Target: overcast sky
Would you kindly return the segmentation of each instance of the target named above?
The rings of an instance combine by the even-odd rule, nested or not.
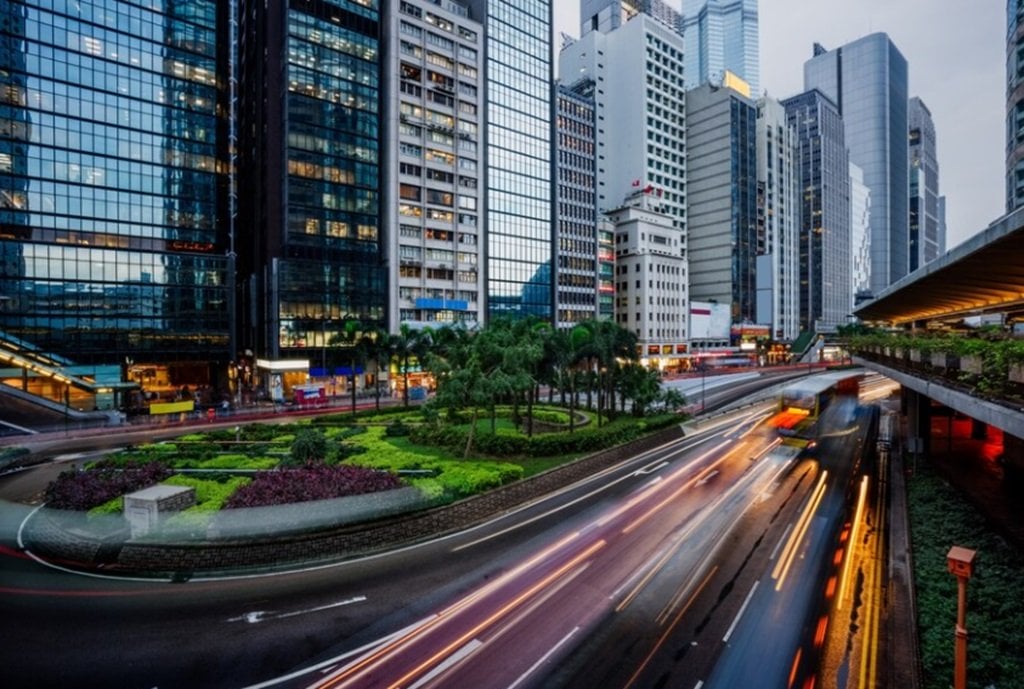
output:
[[[910,96],[919,96],[931,111],[935,122],[940,173],[940,193],[947,196],[948,249],[972,236],[1005,212],[1005,0],[760,0],[759,9],[762,88],[775,98],[783,99],[803,90],[803,63],[810,58],[814,41],[830,49],[873,32],[886,32],[909,62]],[[559,32],[579,36],[579,0],[552,0],[555,10],[555,50],[560,44]],[[680,0],[668,0],[674,7],[682,6]]]

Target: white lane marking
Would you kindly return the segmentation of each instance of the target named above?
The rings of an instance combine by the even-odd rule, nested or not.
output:
[[[790,531],[793,526],[793,522],[790,522],[781,537],[779,541],[771,553],[769,557],[769,561],[775,560],[774,559],[782,545],[786,540]]]
[[[387,643],[394,639],[412,632],[430,622],[438,616],[435,614],[384,637],[360,647],[321,662],[308,668],[295,671],[291,673],[256,684],[243,687],[243,689],[264,689],[316,672],[321,671],[351,657],[366,653]]]
[[[649,474],[654,472],[668,465],[669,463],[666,459],[655,465],[652,464],[637,470],[638,471],[633,472],[632,476],[641,476]]]
[[[699,486],[705,485],[706,483],[719,474],[719,470],[715,469],[707,474],[697,481],[696,485]]]
[[[417,689],[424,686],[438,676],[471,654],[483,644],[477,639],[473,639],[441,663],[415,683],[410,685],[409,689]]]
[[[753,585],[745,600],[729,628],[723,638],[723,642],[728,642],[728,641],[754,594],[759,583],[759,579]]]
[[[576,626],[541,657],[525,672],[511,684],[509,685],[508,689],[514,689],[524,681],[539,667],[544,663],[562,646],[574,635],[579,631],[580,627]]]
[[[278,613],[274,611],[254,611],[248,612],[236,617],[228,618],[226,622],[235,622],[242,621],[253,624],[267,620],[288,618],[300,615],[308,614],[334,608],[348,605],[365,601],[366,596],[357,596],[355,597],[311,608],[282,613]]]
[[[694,689],[701,689],[704,683],[703,680],[699,680],[695,686]]]

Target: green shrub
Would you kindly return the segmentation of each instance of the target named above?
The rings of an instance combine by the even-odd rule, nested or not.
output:
[[[363,454],[367,452],[367,448],[362,446],[345,443],[339,443],[336,448],[334,459],[337,462],[341,462],[357,455]]]
[[[232,469],[265,470],[275,468],[279,463],[278,458],[270,457],[253,457],[242,454],[222,454],[202,463],[200,468],[209,469]]]
[[[328,452],[328,446],[326,438],[321,430],[309,428],[298,431],[291,445],[290,458],[288,464],[299,465],[315,462],[322,462],[326,459]]]
[[[1024,557],[991,529],[982,516],[925,464],[908,483],[908,504],[910,517],[924,689],[946,689],[953,674],[953,628],[956,618],[957,582],[946,569],[946,553],[953,544],[977,549],[979,563],[968,587],[968,627],[971,633],[970,664],[971,686],[1024,687],[1024,663],[1020,662],[1024,639],[1024,610],[1019,603],[1020,574],[1024,569]]]
[[[221,477],[220,479],[204,478],[175,474],[163,482],[170,485],[193,487],[196,492],[196,505],[190,510],[202,512],[214,512],[220,510],[225,502],[238,488],[252,481],[246,477]]]
[[[397,437],[408,436],[410,432],[410,428],[400,419],[395,419],[385,428],[387,437]]]

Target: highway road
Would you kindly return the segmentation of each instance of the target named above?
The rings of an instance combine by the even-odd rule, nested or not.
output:
[[[762,426],[769,410],[753,406],[696,435],[640,455],[614,469],[464,533],[382,555],[293,572],[177,583],[82,577],[39,565],[18,549],[17,527],[27,508],[4,503],[0,513],[0,653],[6,686],[203,687],[282,686],[434,686],[511,687],[548,686],[592,638],[601,638],[610,616],[625,619],[641,610],[660,609],[656,618],[677,626],[696,587],[714,591],[715,557],[727,550],[740,522],[779,503],[797,505],[797,492],[809,490],[817,475],[784,451]],[[733,596],[712,618],[717,625],[727,618]]]

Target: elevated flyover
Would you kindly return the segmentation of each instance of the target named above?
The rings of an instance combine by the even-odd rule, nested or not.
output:
[[[892,329],[902,328],[903,334],[913,336],[945,331],[953,333],[952,337],[967,337],[962,321],[966,317],[1002,314],[1003,323],[1015,329],[1017,339],[1024,340],[1019,332],[1024,322],[1024,208],[995,221],[986,229],[933,262],[898,281],[854,311],[864,323]],[[935,436],[933,418],[942,415],[948,416],[948,439],[953,446],[953,417],[961,415],[972,418],[970,434],[973,438],[984,439],[990,426],[1001,432],[1001,461],[1007,477],[1024,480],[1024,380],[1019,379],[1021,370],[1003,361],[1001,370],[968,361],[978,357],[923,354],[908,345],[906,338],[900,346],[863,348],[854,352],[854,361],[897,381],[903,388],[903,407],[907,415],[910,450],[928,453]],[[992,375],[1004,376],[997,386],[990,385]]]

